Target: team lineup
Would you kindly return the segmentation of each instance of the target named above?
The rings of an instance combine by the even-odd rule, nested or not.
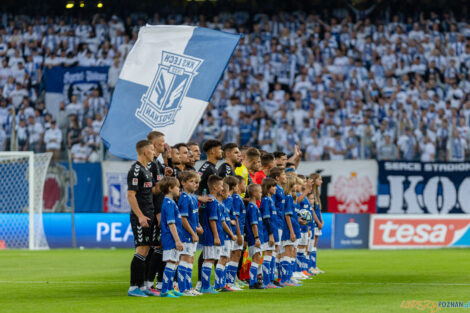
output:
[[[317,266],[317,244],[323,224],[319,191],[323,179],[317,172],[306,177],[295,172],[301,157],[299,148],[288,160],[284,152],[271,153],[248,147],[239,148],[234,142],[223,145],[218,140],[208,140],[201,146],[208,159],[197,172],[194,167],[201,154],[199,147],[196,143],[181,143],[169,148],[163,133],[152,131],[147,135],[147,139],[137,142],[136,147],[138,158],[128,172],[128,200],[131,207],[130,219],[136,250],[130,266],[130,279],[129,296],[144,297],[154,296],[167,297],[194,296],[224,292],[240,291],[245,287],[252,289],[263,289],[302,286],[301,280],[323,273]],[[198,242],[202,250],[197,261],[198,281],[193,289],[192,276],[194,259]],[[246,250],[251,261],[247,276],[243,275],[243,255]],[[212,267],[215,267],[215,284],[211,285]],[[223,159],[223,163],[216,169],[217,162]]]

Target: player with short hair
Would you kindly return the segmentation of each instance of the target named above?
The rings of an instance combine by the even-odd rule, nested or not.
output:
[[[221,164],[218,170],[218,175],[223,178],[229,176],[235,175],[235,169],[241,165],[241,154],[237,144],[233,143],[226,143],[222,148],[225,160],[225,163]]]
[[[247,227],[248,254],[252,259],[250,270],[250,289],[266,289],[263,285],[258,283],[257,277],[258,273],[258,269],[261,258],[263,240],[264,232],[262,215],[256,203],[260,201],[262,196],[262,190],[260,185],[254,184],[248,186],[247,191],[247,198],[249,198],[249,202],[247,208],[247,213],[246,217]]]
[[[218,293],[210,284],[210,279],[213,265],[220,257],[221,247],[224,243],[224,239],[222,235],[223,229],[222,224],[223,216],[222,207],[217,199],[223,194],[223,179],[216,175],[210,175],[207,181],[207,185],[209,189],[210,197],[214,200],[207,203],[205,208],[202,213],[201,224],[203,228],[203,231],[201,243],[203,246],[203,263],[201,269],[202,286],[200,290],[201,293]]]
[[[287,158],[287,154],[281,151],[277,151],[273,153],[273,155],[275,159],[275,165],[276,167],[280,167],[285,168],[286,166]]]
[[[196,171],[196,169],[194,167],[196,163],[196,162],[200,160],[200,156],[201,154],[199,146],[196,142],[188,142],[187,144],[190,154],[191,157],[188,164],[187,165],[187,169],[190,170]]]
[[[183,250],[181,254],[181,261],[178,267],[178,283],[179,291],[188,296],[202,295],[199,292],[192,288],[191,280],[194,258],[197,246],[198,239],[198,234],[202,234],[202,228],[199,223],[198,202],[194,194],[198,186],[199,176],[196,172],[190,171],[184,171],[179,174],[179,179],[183,190],[178,200],[178,208],[181,216],[183,229],[181,233],[181,240],[183,243]]]
[[[162,252],[160,238],[160,220],[161,208],[164,196],[159,190],[158,182],[162,180],[164,176],[169,176],[173,175],[173,171],[171,167],[165,166],[159,161],[160,156],[165,160],[169,146],[165,142],[165,136],[163,133],[156,131],[152,131],[147,136],[147,140],[153,144],[155,152],[152,160],[147,167],[152,174],[153,179],[155,186],[156,192],[153,196],[153,201],[155,213],[158,222],[153,225],[157,234],[157,241],[154,247],[151,247],[146,259],[147,266],[146,281],[146,286],[156,293],[161,289],[165,264],[162,260]],[[156,289],[153,289],[154,281],[158,273]]]
[[[135,253],[131,263],[130,287],[127,295],[139,297],[156,296],[145,284],[146,266],[146,258],[151,246],[156,244],[157,238],[156,229],[153,227],[156,222],[153,200],[154,183],[153,182],[152,174],[147,168],[147,164],[153,159],[154,153],[154,148],[151,142],[146,140],[142,140],[136,143],[136,151],[138,156],[137,161],[133,163],[128,173],[127,180],[128,187],[127,198],[131,207],[130,220],[131,225],[134,236]]]
[[[198,195],[202,195],[204,191],[208,189],[208,178],[212,175],[217,175],[217,171],[216,166],[217,162],[222,159],[223,154],[221,149],[222,145],[219,140],[207,140],[203,145],[203,150],[207,156],[207,161],[201,166],[199,170],[199,174],[201,177],[201,181],[198,188],[197,193]]]
[[[180,239],[182,234],[182,225],[181,216],[174,200],[180,195],[180,185],[177,179],[173,177],[165,177],[160,183],[160,190],[165,195],[162,206],[161,219],[161,231],[163,251],[163,260],[166,264],[164,271],[164,277],[160,297],[176,297],[183,296],[184,294],[173,289],[173,282],[178,264],[180,260],[180,256],[183,249],[183,244]]]
[[[174,146],[175,149],[178,149],[179,153],[179,163],[177,163],[173,162],[174,167],[178,169],[179,173],[186,170],[190,170],[191,169],[187,167],[190,162],[190,153],[188,147],[185,143],[179,143]]]
[[[272,197],[275,193],[277,184],[275,180],[271,178],[267,178],[261,183],[262,190],[261,211],[264,225],[263,240],[264,241],[263,248],[263,262],[262,266],[263,272],[263,285],[267,288],[279,288],[271,283],[274,279],[274,271],[273,254],[275,251],[275,242],[279,241],[277,227],[274,221],[274,217],[277,213]]]

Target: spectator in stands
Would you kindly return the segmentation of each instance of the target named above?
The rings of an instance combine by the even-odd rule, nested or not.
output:
[[[48,152],[52,152],[53,154],[53,160],[57,162],[59,159],[60,152],[62,139],[62,132],[57,128],[55,120],[52,120],[50,126],[51,124],[50,129],[48,129],[45,133],[44,137],[44,141],[46,146],[46,151]]]
[[[399,155],[398,152],[396,145],[391,142],[391,138],[390,134],[385,134],[384,136],[384,140],[383,142],[379,144],[377,156],[378,160],[397,160]]]
[[[87,162],[91,153],[91,149],[86,145],[84,140],[83,139],[76,143],[71,147],[72,161],[78,163],[82,163]]]
[[[322,158],[371,158],[379,155],[387,134],[390,138],[390,144],[398,147],[402,158],[407,160],[426,159],[435,144],[435,160],[467,159],[469,155],[470,87],[468,76],[470,61],[469,21],[465,17],[458,21],[453,14],[428,14],[420,11],[416,18],[402,18],[398,15],[389,20],[371,14],[367,19],[360,15],[350,16],[346,13],[337,21],[326,13],[322,19],[308,15],[281,12],[280,15],[249,18],[247,13],[241,19],[229,13],[214,16],[208,27],[244,34],[193,137],[201,141],[222,136],[224,141],[233,141],[232,130],[239,130],[239,144],[257,145],[269,151],[284,150],[291,155],[293,144],[290,139],[300,143],[306,158],[317,157],[319,146],[323,148]],[[26,126],[30,128],[29,117],[33,111],[36,121],[47,131],[53,118],[61,129],[68,128],[66,115],[76,115],[78,133],[93,120],[94,133],[98,135],[125,58],[135,42],[140,26],[145,24],[146,18],[96,16],[90,19],[65,17],[34,17],[22,16],[6,16],[0,20],[0,77],[0,126],[8,140],[12,133],[13,109],[18,123],[22,117],[28,121]],[[54,116],[38,103],[39,87],[44,70],[58,66],[76,66],[109,66],[107,84],[78,96],[65,96]],[[199,21],[179,14],[166,17],[150,15],[147,20],[150,24],[168,23],[194,25]],[[336,142],[344,142],[346,154],[334,154],[332,146]],[[100,146],[99,136],[84,142],[94,147]],[[311,130],[316,131],[317,142],[312,149]],[[334,135],[337,130],[341,132],[340,140]],[[460,134],[453,136],[454,129]]]

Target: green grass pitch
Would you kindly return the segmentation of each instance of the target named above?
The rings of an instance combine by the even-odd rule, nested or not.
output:
[[[246,290],[238,292],[175,299],[153,298],[127,298],[129,266],[133,250],[112,250],[100,250],[0,251],[0,312],[114,312],[253,312],[374,312],[432,312],[429,308],[423,310],[400,308],[402,302],[409,300],[458,301],[468,302],[470,298],[470,251],[463,249],[385,251],[353,250],[320,250],[318,254],[319,265],[326,273],[306,281],[302,287],[265,290]],[[441,312],[470,311],[461,309],[442,309]]]

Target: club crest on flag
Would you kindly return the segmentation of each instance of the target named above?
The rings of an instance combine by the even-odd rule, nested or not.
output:
[[[164,51],[162,51],[161,63],[159,64],[154,78],[146,93],[142,95],[141,101],[141,105],[136,111],[135,116],[152,129],[159,128],[174,124],[176,115],[181,108],[181,104],[191,84],[192,79],[198,74],[197,70],[204,60],[197,58],[191,56]]]

